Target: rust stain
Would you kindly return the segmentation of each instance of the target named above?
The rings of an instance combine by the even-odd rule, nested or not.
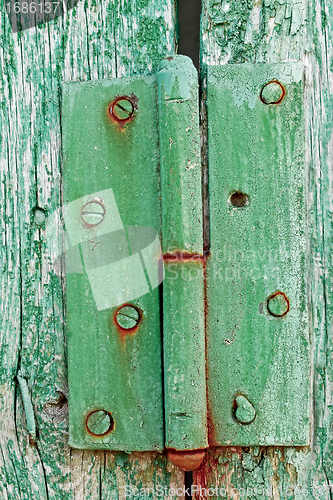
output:
[[[210,446],[217,446],[218,444],[216,438],[216,433],[212,415],[211,406],[212,406],[209,399],[207,393],[207,423],[208,441]],[[207,364],[206,363],[206,368],[207,368]],[[208,369],[205,371],[208,372]]]
[[[36,444],[36,437],[30,434],[29,435],[29,443],[31,446],[35,446]]]
[[[121,340],[125,340],[128,336],[133,336],[137,331],[143,320],[143,311],[139,308],[131,303],[125,303],[118,307],[115,311],[112,319],[121,339]],[[139,320],[137,324],[133,327],[128,329],[121,327],[117,321],[117,315],[118,311],[124,307],[129,306],[137,310],[137,311],[139,315]]]
[[[134,120],[135,116],[135,112],[138,108],[138,98],[133,92],[130,96],[126,95],[116,96],[114,100],[108,105],[107,110],[107,115],[109,119],[113,122],[118,124],[122,130],[126,124]],[[130,115],[126,118],[122,119],[116,116],[116,114],[114,111],[114,107],[122,100],[128,101],[132,107],[132,111]]]
[[[180,250],[178,250],[179,251],[165,253],[163,256],[163,262],[169,263],[170,262],[199,262],[204,263],[205,259],[203,255],[195,253],[191,253]]]
[[[207,287],[207,260],[209,257],[208,252],[204,259],[203,273],[204,281],[204,317],[205,339],[205,362],[206,378],[206,382],[209,380],[208,348],[208,312],[209,304],[208,306]],[[206,390],[207,410],[207,428],[208,440],[209,446],[213,446],[216,442],[216,433],[212,413],[212,406],[209,398],[208,389],[208,383],[206,383]]]
[[[197,485],[200,488],[208,490],[208,483],[207,479],[209,478],[216,477],[219,465],[219,457],[214,458],[207,450],[207,452],[204,459],[198,469],[195,470],[193,476],[193,484]]]

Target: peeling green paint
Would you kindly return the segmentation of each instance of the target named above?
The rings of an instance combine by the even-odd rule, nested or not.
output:
[[[60,122],[61,85],[64,80],[82,81],[92,79],[155,73],[162,58],[175,50],[175,4],[168,0],[125,0],[101,2],[86,0],[61,17],[45,25],[13,35],[3,8],[0,17],[0,125],[1,243],[0,247],[2,299],[1,306],[0,404],[1,414],[0,497],[15,500],[20,498],[39,500],[54,498],[68,500],[75,499],[118,498],[124,484],[159,484],[163,486],[176,482],[183,483],[183,474],[169,464],[164,456],[156,453],[129,455],[127,465],[122,470],[111,453],[71,450],[68,446],[66,339],[64,335],[64,286],[60,270],[51,266],[53,248],[48,248],[44,226],[34,225],[32,214],[36,207],[44,209],[47,217],[61,205],[61,145]],[[29,445],[24,410],[16,380],[18,368],[28,381],[38,434],[37,447]],[[144,24],[140,29],[140,19],[145,19]],[[149,18],[153,27],[149,32]],[[161,18],[156,21],[156,10]],[[141,36],[139,47],[138,31]]]

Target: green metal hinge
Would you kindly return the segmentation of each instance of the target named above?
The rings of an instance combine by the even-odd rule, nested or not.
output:
[[[173,55],[162,62],[157,76],[63,84],[62,126],[63,130],[63,216],[65,235],[69,389],[69,442],[72,447],[132,451],[169,449],[174,462],[184,467],[183,454],[193,450],[193,464],[203,459],[199,451],[211,445],[306,445],[309,438],[309,350],[306,285],[304,125],[302,67],[297,63],[273,65],[238,65],[208,68],[207,108],[208,112],[209,207],[210,252],[204,258],[198,90],[197,73],[188,57]]]
[[[64,196],[64,219],[66,230],[68,351],[69,377],[69,442],[72,447],[135,451],[170,448],[180,450],[203,449],[207,447],[204,312],[204,292],[202,230],[200,136],[199,131],[197,74],[190,59],[175,55],[163,61],[158,76],[64,84],[62,112],[64,165],[63,172]],[[163,279],[164,363],[162,359],[161,305],[159,285]],[[191,305],[180,301],[185,294]]]
[[[304,446],[309,444],[309,331],[307,285],[306,204],[306,176],[303,83],[303,66],[299,63],[280,63],[276,64],[247,64],[208,68],[208,85],[207,92],[210,229],[210,253],[207,263],[207,381],[211,426],[210,445],[235,445],[239,446],[266,445]]]

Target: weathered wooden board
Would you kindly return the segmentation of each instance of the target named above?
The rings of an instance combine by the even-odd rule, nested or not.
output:
[[[16,34],[12,34],[7,16],[1,6],[0,33],[1,131],[0,135],[1,217],[1,351],[0,497],[8,499],[87,498],[125,498],[123,485],[144,486],[183,484],[184,474],[167,463],[162,454],[131,454],[72,450],[68,447],[66,342],[63,303],[63,285],[60,275],[51,265],[54,249],[47,246],[45,236],[45,218],[61,205],[61,154],[60,111],[62,82],[154,74],[163,56],[175,51],[175,10],[173,0],[126,0],[100,2],[87,0],[79,2],[73,10],[46,25]],[[38,434],[36,446],[29,444],[25,414],[16,378],[18,373],[27,380],[35,414]]]
[[[332,96],[333,90],[332,63],[333,49],[332,45],[333,11],[331,2],[317,0],[251,2],[215,0],[204,0],[203,5],[202,30],[202,59],[204,64],[255,63],[289,61],[303,61],[305,66],[306,152],[308,227],[309,286],[312,374],[312,397],[314,406],[311,417],[311,446],[302,448],[255,447],[251,448],[211,448],[205,466],[194,474],[194,483],[203,487],[216,486],[228,488],[230,498],[251,498],[262,499],[270,497],[276,499],[296,498],[331,499],[330,483],[333,479],[332,440],[332,298],[332,264],[330,255],[332,246],[332,126]],[[203,498],[200,491],[194,497]]]

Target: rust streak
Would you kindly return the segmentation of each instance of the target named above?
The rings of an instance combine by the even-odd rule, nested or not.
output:
[[[119,337],[124,341],[128,336],[132,336],[136,333],[140,326],[143,320],[143,311],[134,305],[130,303],[125,303],[127,304],[123,304],[116,309],[113,315],[112,319],[115,326],[119,334]],[[134,327],[130,328],[124,328],[120,326],[117,320],[117,315],[118,311],[124,307],[129,306],[137,310],[139,315],[139,321]]]
[[[205,259],[203,255],[199,254],[186,252],[179,250],[180,251],[164,253],[163,258],[163,262],[189,262],[191,261],[196,262],[200,262],[204,263]]]

